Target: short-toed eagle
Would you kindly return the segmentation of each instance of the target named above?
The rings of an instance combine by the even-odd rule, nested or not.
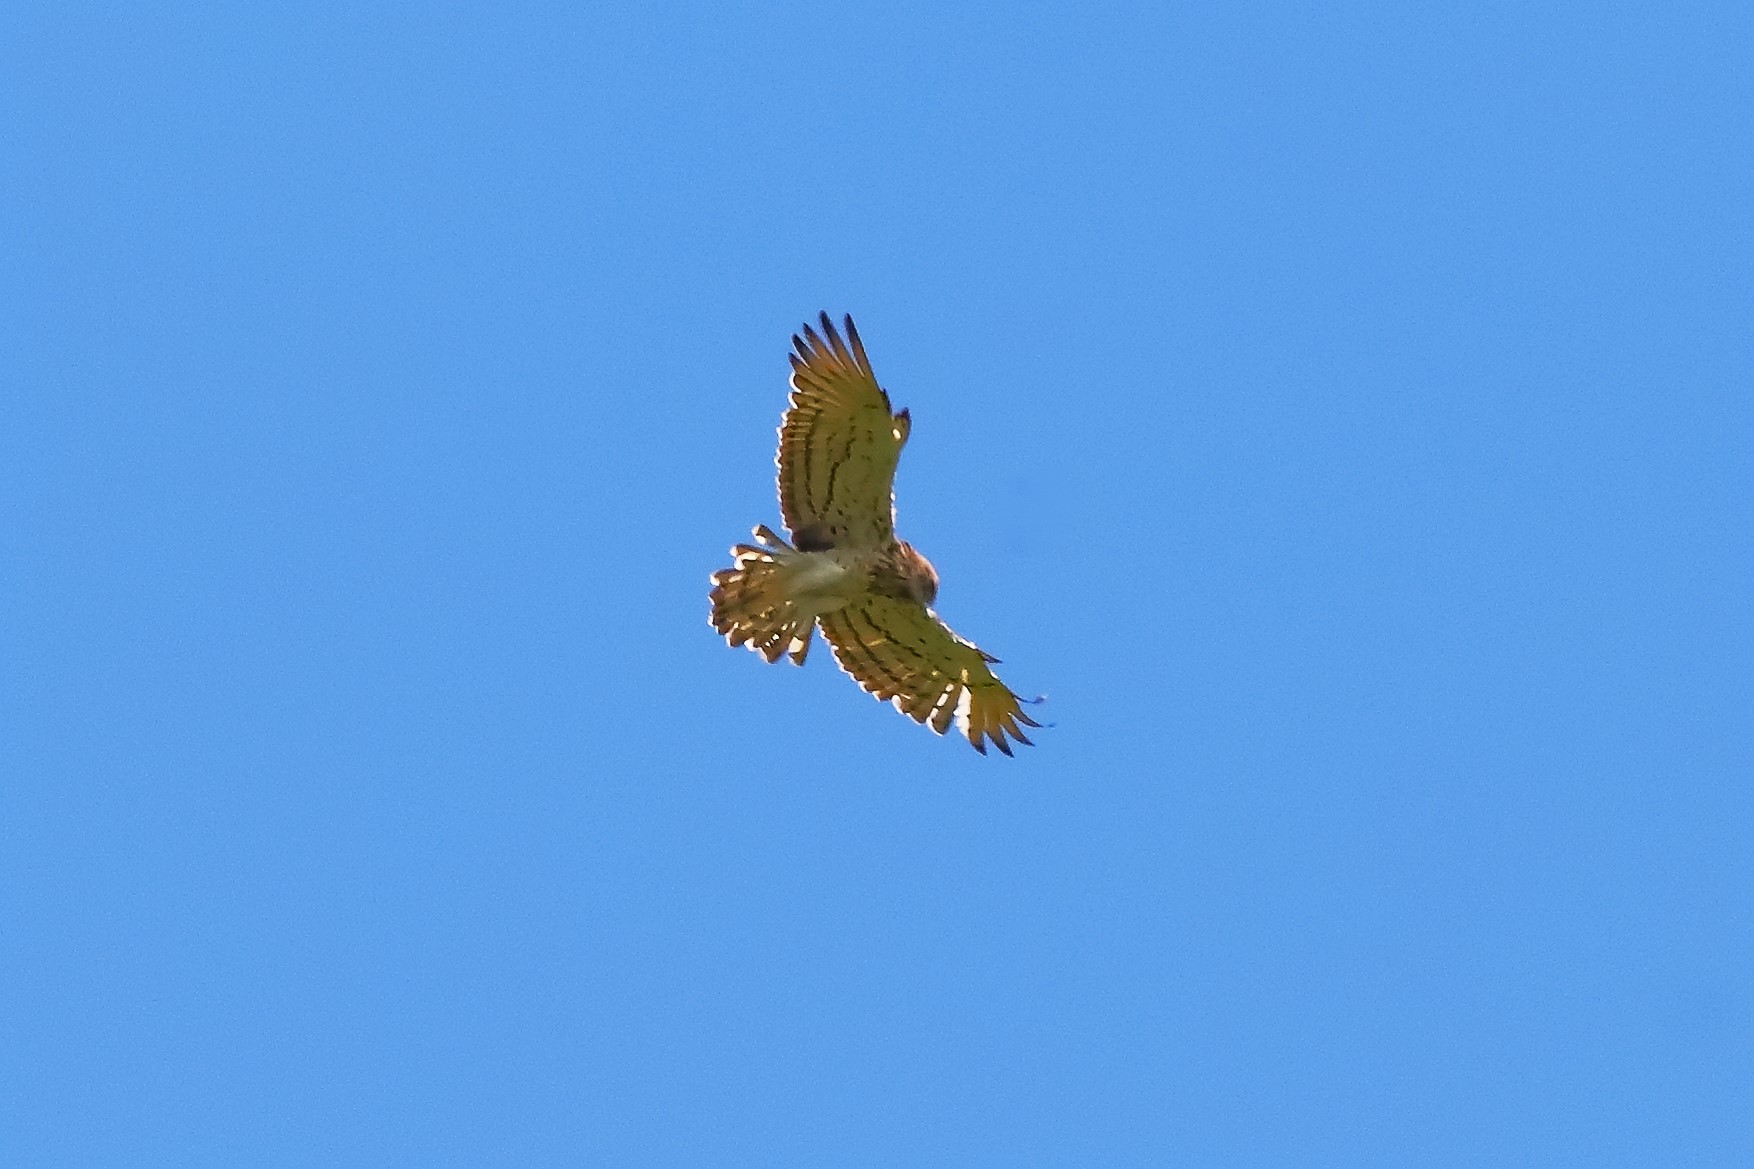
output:
[[[753,529],[756,543],[733,546],[734,566],[711,574],[711,624],[733,645],[746,645],[773,663],[783,654],[802,665],[818,625],[842,668],[869,692],[942,735],[953,722],[984,755],[988,742],[1010,756],[1008,738],[1029,745],[1020,725],[1039,727],[1020,707],[1020,700],[988,668],[998,660],[952,632],[929,607],[937,595],[938,577],[927,559],[894,534],[893,478],[899,455],[910,433],[909,411],[892,412],[890,400],[876,380],[851,316],[845,318],[845,340],[824,311],[820,335],[807,324],[793,339],[791,394],[780,428],[777,458],[780,511],[790,544],[763,524]]]

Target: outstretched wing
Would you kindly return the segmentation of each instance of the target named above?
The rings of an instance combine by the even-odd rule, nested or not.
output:
[[[879,387],[850,316],[846,317],[844,342],[825,311],[820,317],[822,336],[808,325],[793,340],[790,404],[782,419],[777,457],[779,498],[783,521],[802,548],[833,546],[878,547],[893,538],[893,475],[910,427],[906,410],[893,415],[887,394]]]
[[[987,667],[997,660],[956,635],[928,609],[916,602],[873,594],[853,604],[818,616],[818,622],[840,666],[866,690],[942,735],[954,721],[978,752],[985,754],[987,739],[1005,755],[1013,754],[1005,736],[1032,746],[1018,725],[1039,726],[1021,710],[1020,701]]]

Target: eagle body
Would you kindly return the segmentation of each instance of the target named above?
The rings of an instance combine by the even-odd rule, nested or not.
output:
[[[800,606],[809,608],[814,616],[833,610],[855,600],[867,590],[870,571],[870,558],[857,552],[829,549],[812,551],[795,551],[791,559],[784,594]]]
[[[711,574],[711,624],[732,645],[746,645],[772,663],[784,655],[801,666],[819,627],[841,667],[865,689],[942,735],[954,721],[981,754],[990,743],[1010,756],[1009,740],[1029,744],[1019,725],[1039,726],[1021,710],[1020,699],[993,675],[987,664],[998,661],[952,632],[930,608],[937,596],[939,578],[928,560],[894,533],[893,479],[898,457],[912,429],[909,413],[893,411],[887,393],[878,385],[851,317],[845,317],[845,339],[823,312],[820,335],[808,325],[793,340],[791,395],[780,427],[777,463],[779,503],[789,542],[762,524],[753,529],[754,543],[733,546],[733,566]]]
[[[870,550],[831,548],[813,551],[796,550],[794,554],[790,590],[797,602],[811,606],[817,614],[841,608],[871,593],[929,604],[936,598],[937,575],[927,560],[904,542],[896,541],[886,548]]]

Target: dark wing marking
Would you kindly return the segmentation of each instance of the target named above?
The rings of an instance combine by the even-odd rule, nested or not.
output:
[[[1020,710],[1021,700],[992,673],[987,664],[997,660],[953,633],[933,612],[916,602],[875,595],[818,617],[818,622],[842,669],[873,695],[888,701],[912,719],[943,735],[954,721],[978,752],[985,754],[988,741],[1006,755],[1013,754],[1006,737],[1031,746],[1019,725],[1040,726]]]
[[[783,521],[794,534],[807,527],[837,547],[878,547],[893,539],[893,477],[898,457],[909,431],[908,412],[893,413],[887,394],[879,387],[850,315],[845,318],[846,337],[844,341],[825,312],[820,315],[821,335],[808,325],[793,340],[790,404],[782,419],[777,457],[779,498]]]

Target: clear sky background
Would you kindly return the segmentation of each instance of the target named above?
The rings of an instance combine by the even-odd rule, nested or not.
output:
[[[22,1166],[1744,1166],[1754,1163],[1754,668],[1750,620],[1753,21],[1745,4],[769,5],[17,4],[0,21],[5,113],[3,488],[0,1163]],[[726,647],[706,625],[707,576],[754,523],[777,521],[771,470],[789,334],[821,308],[856,315],[880,378],[915,421],[898,479],[900,528],[941,570],[940,610],[1052,724],[1012,761],[933,736],[862,693],[821,653],[802,671]]]

